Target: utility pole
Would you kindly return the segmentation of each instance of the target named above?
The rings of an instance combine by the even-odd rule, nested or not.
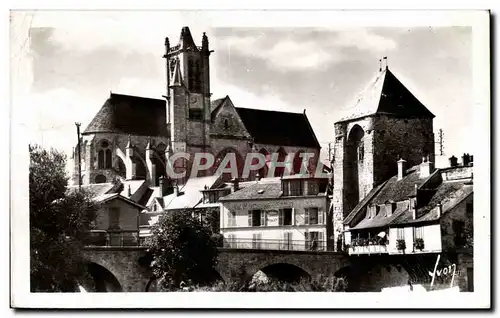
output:
[[[81,188],[82,183],[81,172],[81,152],[80,133],[80,127],[81,123],[76,122],[75,124],[77,129],[77,136],[78,144],[77,142],[78,152],[78,184],[80,190]]]

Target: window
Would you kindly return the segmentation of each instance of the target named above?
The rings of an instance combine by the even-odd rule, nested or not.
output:
[[[281,209],[279,212],[279,225],[292,225],[292,208],[284,208],[286,209]]]
[[[120,212],[119,208],[116,208],[114,207],[109,209],[109,229],[119,229],[119,224]]]
[[[323,213],[316,207],[312,207],[314,208],[306,208],[305,211],[305,224],[313,225],[318,224],[323,224]]]
[[[236,243],[237,245],[236,240],[236,236],[233,234],[228,234],[227,237],[227,242],[229,246],[227,247],[233,248],[237,248]]]
[[[265,226],[265,213],[264,213],[260,210],[250,210],[248,213],[248,226]]]
[[[316,181],[310,180],[308,181],[307,182],[307,195],[317,195],[318,193],[318,185]]]
[[[223,126],[224,124],[224,128],[225,130],[229,129],[229,123],[228,119],[224,119]]]
[[[405,238],[405,233],[404,228],[397,228],[397,240],[404,240]]]
[[[302,182],[301,180],[293,180],[288,182],[290,182],[290,195],[293,196],[299,196],[303,195],[303,191]]]
[[[253,233],[252,236],[252,248],[256,249],[260,249],[261,247],[261,241],[262,241],[261,237],[262,237],[261,233]]]
[[[424,237],[424,228],[422,227],[415,227],[414,230],[414,238],[417,239],[423,239]]]
[[[322,250],[324,245],[323,238],[323,233],[321,232],[306,232],[304,233],[305,237],[305,246],[306,250]]]
[[[112,166],[112,154],[110,149],[108,149],[109,147],[109,142],[105,140],[102,140],[99,145],[101,149],[98,152],[98,169],[110,169]]]
[[[202,120],[203,118],[203,113],[201,109],[190,109],[189,112],[189,118],[195,120]]]
[[[466,242],[465,231],[465,223],[464,221],[454,220],[452,223],[452,228],[454,236],[454,240],[455,246],[464,246]]]
[[[235,227],[236,225],[236,213],[234,212],[228,212],[228,226],[231,227]]]
[[[364,157],[364,144],[362,142],[359,144],[358,151],[358,159],[359,161],[363,161]]]
[[[291,250],[293,249],[292,232],[284,232],[283,235],[283,245],[282,249],[287,250]]]

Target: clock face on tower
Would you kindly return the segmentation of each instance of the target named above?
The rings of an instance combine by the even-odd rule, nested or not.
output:
[[[202,101],[201,96],[197,95],[191,95],[189,99],[190,107],[193,108],[202,108]]]

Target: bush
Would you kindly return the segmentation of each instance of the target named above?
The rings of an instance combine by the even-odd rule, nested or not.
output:
[[[180,210],[169,213],[160,219],[151,229],[152,235],[147,243],[148,247],[153,259],[151,265],[154,274],[158,279],[160,288],[168,291],[180,288],[183,283],[189,286],[204,285],[210,283],[214,276],[214,268],[216,264],[217,254],[217,247],[210,229],[200,223],[198,219],[191,217],[191,211]]]
[[[414,247],[419,250],[421,251],[425,248],[424,241],[422,238],[417,238],[414,243]]]
[[[398,239],[396,242],[396,246],[398,250],[403,251],[406,249],[406,243],[404,239]]]

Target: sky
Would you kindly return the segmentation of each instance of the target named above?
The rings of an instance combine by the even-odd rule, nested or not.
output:
[[[235,106],[239,107],[301,112],[305,110],[323,150],[324,158],[329,143],[334,141],[333,123],[352,110],[357,97],[378,72],[380,58],[387,55],[389,68],[434,115],[434,130],[443,129],[445,156],[458,156],[465,152],[472,152],[474,141],[470,119],[473,115],[472,57],[472,34],[470,26],[373,26],[365,27],[361,24],[342,25],[290,23],[278,26],[260,19],[254,23],[229,23],[216,13],[192,11],[100,11],[60,12],[39,11],[11,13],[11,77],[13,81],[12,110],[28,141],[70,152],[77,140],[75,122],[81,122],[83,131],[108,97],[110,92],[156,98],[161,98],[165,91],[163,45],[165,37],[169,37],[172,45],[176,45],[182,26],[189,26],[197,45],[201,45],[202,32],[206,32],[213,52],[211,56],[211,87],[214,99],[229,95]]]

